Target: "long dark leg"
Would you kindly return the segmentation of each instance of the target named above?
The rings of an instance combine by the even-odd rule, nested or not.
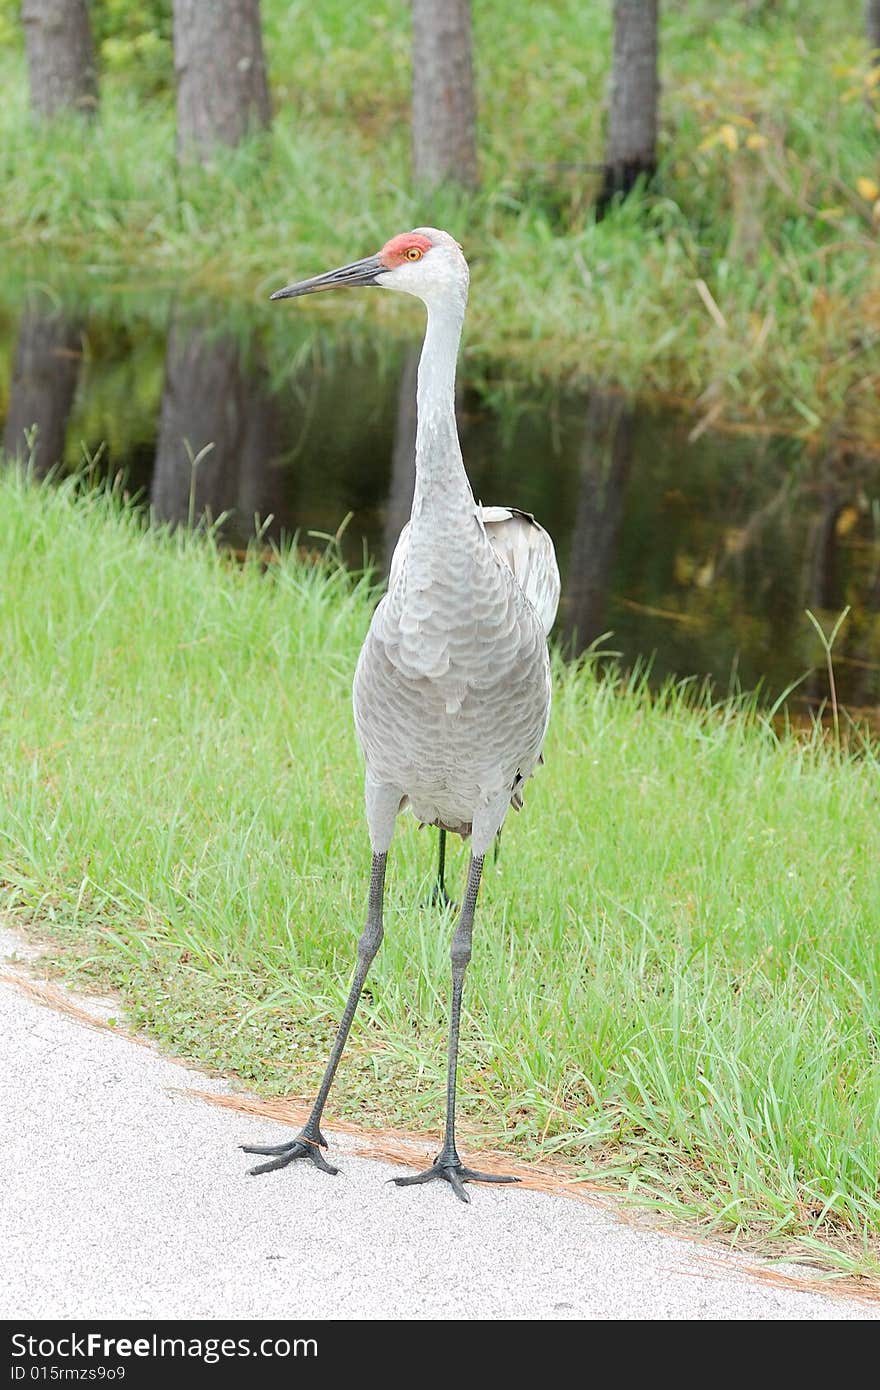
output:
[[[459,1199],[465,1202],[470,1200],[463,1184],[468,1181],[507,1183],[519,1181],[516,1177],[485,1174],[464,1167],[457,1152],[455,1140],[455,1110],[461,1003],[465,973],[471,957],[473,919],[483,866],[483,855],[471,858],[465,896],[452,944],[452,997],[448,1057],[446,1126],[443,1146],[431,1168],[414,1176],[392,1179],[398,1186],[419,1185],[438,1178],[449,1182]]]
[[[367,921],[358,943],[357,960],[354,978],[326,1069],[309,1117],[302,1131],[291,1142],[270,1146],[242,1146],[245,1152],[271,1156],[272,1161],[255,1166],[249,1173],[260,1174],[284,1167],[295,1159],[307,1157],[323,1171],[335,1175],[339,1170],[327,1163],[320,1151],[320,1147],[328,1147],[319,1127],[323,1111],[351,1026],[370,965],[378,950],[383,936],[383,898],[387,853],[373,854]]]
[[[454,908],[456,905],[448,895],[445,885],[446,850],[447,838],[447,832],[444,828],[440,828],[438,838],[438,860],[437,877],[431,895],[431,904],[443,908]]]

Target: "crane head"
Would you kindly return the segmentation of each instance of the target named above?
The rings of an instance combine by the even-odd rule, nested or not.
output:
[[[276,291],[271,296],[272,300],[298,297],[334,288],[373,286],[397,290],[419,297],[427,304],[453,299],[459,301],[463,310],[467,297],[468,269],[460,244],[448,233],[434,228],[422,227],[392,237],[378,253]]]

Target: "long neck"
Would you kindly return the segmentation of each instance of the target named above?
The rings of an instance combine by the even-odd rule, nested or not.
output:
[[[452,516],[459,508],[473,505],[473,497],[463,464],[455,418],[455,382],[456,364],[464,314],[464,303],[446,302],[440,307],[429,306],[426,334],[419,365],[417,398],[418,418],[416,445],[416,477],[412,517],[415,530],[422,520],[434,523],[443,515]]]

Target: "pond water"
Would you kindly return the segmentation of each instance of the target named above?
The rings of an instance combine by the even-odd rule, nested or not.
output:
[[[769,700],[796,681],[792,710],[819,707],[828,694],[820,647],[805,610],[811,609],[828,631],[845,605],[852,609],[834,648],[838,694],[867,716],[880,704],[880,464],[770,435],[702,433],[694,420],[595,390],[585,394],[470,383],[464,358],[458,416],[465,459],[477,498],[530,509],[554,536],[564,581],[558,631],[570,649],[580,650],[600,637],[628,666],[650,659],[655,677],[709,677],[719,690],[761,688]],[[84,448],[149,503],[159,518],[185,524],[202,516],[221,517],[225,538],[239,546],[253,533],[256,517],[273,539],[298,532],[301,544],[318,546],[348,518],[340,544],[349,562],[385,566],[412,496],[417,341],[371,347],[368,333],[346,341],[324,316],[305,343],[291,320],[273,320],[269,344],[250,326],[224,326],[169,303],[165,313],[63,311],[43,297],[0,316],[0,405],[7,451],[18,449],[30,424],[38,423],[37,466],[43,470],[60,457],[71,467],[81,466]]]

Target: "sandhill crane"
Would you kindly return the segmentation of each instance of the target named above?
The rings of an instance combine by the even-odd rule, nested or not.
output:
[[[455,370],[469,283],[468,267],[459,245],[447,232],[424,227],[391,238],[379,253],[277,291],[272,299],[292,298],[337,287],[378,286],[416,295],[427,306],[427,328],[419,366],[415,490],[410,521],[402,532],[393,557],[387,593],[376,608],[356,668],[353,691],[355,727],[366,762],[365,794],[372,863],[366,925],[359,940],[354,978],[322,1082],[304,1130],[287,1144],[245,1148],[270,1159],[250,1170],[254,1175],[282,1168],[297,1158],[308,1158],[325,1173],[337,1173],[320,1152],[327,1145],[320,1128],[324,1107],[371,963],[382,940],[386,860],[398,813],[408,806],[419,821],[472,839],[466,888],[452,942],[452,992],[448,1058],[446,1129],[442,1148],[432,1166],[418,1174],[393,1180],[401,1186],[445,1179],[462,1201],[469,1201],[464,1182],[511,1182],[517,1179],[476,1172],[462,1165],[455,1143],[455,1104],[461,1000],[484,857],[511,806],[521,806],[521,787],[539,763],[550,713],[551,681],[546,635],[556,613],[560,580],[551,539],[530,515],[507,508],[483,508],[475,502],[462,460],[454,412]]]

